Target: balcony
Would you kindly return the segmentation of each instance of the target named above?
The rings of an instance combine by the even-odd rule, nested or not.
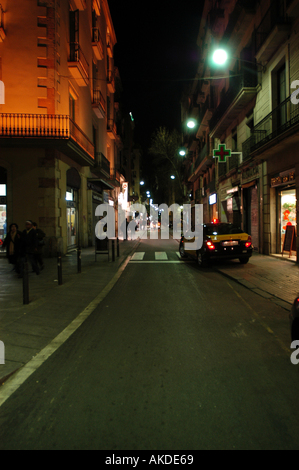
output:
[[[286,17],[284,9],[284,2],[280,0],[272,0],[271,5],[260,24],[255,31],[255,56],[257,61],[262,63],[267,62],[288,37],[290,30],[290,22]]]
[[[199,153],[199,154],[195,162],[192,166],[192,171],[189,175],[188,181],[193,182],[197,180],[199,176],[200,175],[210,167],[211,167],[213,162],[213,158],[208,154],[208,148],[207,144],[205,144]]]
[[[94,147],[92,143],[76,123],[71,120],[69,116],[63,115],[16,114],[0,114],[0,147],[14,147],[18,146],[35,147],[53,147],[70,157],[82,166],[87,166],[94,163]]]
[[[111,69],[110,71],[109,69],[107,79],[107,83],[108,89],[110,93],[115,93],[116,89],[115,88],[115,78],[114,73]]]
[[[108,135],[112,140],[115,140],[117,137],[117,127],[115,121],[112,119],[108,119],[107,125],[107,129]]]
[[[4,12],[1,4],[0,6],[0,42],[3,42],[6,36],[4,28]]]
[[[103,42],[101,37],[100,32],[98,28],[93,28],[92,31],[92,46],[95,56],[97,59],[98,60],[102,60],[104,57],[104,49]]]
[[[242,66],[238,74],[230,78],[230,84],[228,89],[216,110],[215,110],[209,124],[210,130],[210,136],[214,138],[221,138],[221,137],[225,131],[233,122],[250,102],[254,98],[256,97],[258,80],[257,79],[257,68],[256,64],[252,63]]]
[[[92,172],[96,174],[96,175],[105,179],[110,179],[110,163],[108,159],[100,152],[97,152],[96,155],[97,164],[96,165],[92,170]]]
[[[278,143],[276,138],[279,138],[279,141],[283,140],[284,150],[286,150],[288,143],[292,144],[296,143],[298,146],[299,140],[297,136],[299,128],[299,105],[291,103],[290,97],[278,106],[257,124],[251,131],[251,135],[242,145],[243,161],[249,161],[255,154],[260,153],[266,149],[271,148]]]
[[[225,10],[217,7],[214,7],[210,10],[209,15],[209,24],[213,35],[217,37],[221,33],[223,28],[225,24]]]
[[[111,184],[115,187],[120,187],[120,173],[115,168],[111,168],[110,175],[110,180]]]
[[[200,111],[199,118],[199,122],[200,122],[198,130],[196,136],[197,139],[200,139],[203,135],[204,132],[209,125],[209,122],[212,117],[214,111],[212,101],[210,98],[210,94],[207,100],[206,98],[206,100]]]
[[[89,65],[78,43],[70,43],[70,54],[68,62],[68,68],[73,77],[76,81],[79,86],[87,86],[89,82]]]
[[[92,107],[96,116],[100,119],[101,119],[105,118],[106,114],[106,102],[100,90],[98,89],[94,89],[93,92],[93,100]]]
[[[86,0],[74,0],[75,5],[77,10],[83,11],[86,7]]]
[[[93,0],[93,7],[95,11],[97,16],[100,16],[101,14],[101,9],[100,0]]]
[[[249,25],[253,18],[255,14],[256,0],[238,0],[234,8],[229,17],[229,21],[227,25],[226,29],[221,41],[223,45],[228,46],[234,49],[238,47],[243,37],[247,30]]]

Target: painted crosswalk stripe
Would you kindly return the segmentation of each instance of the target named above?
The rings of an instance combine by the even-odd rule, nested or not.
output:
[[[144,259],[145,253],[146,252],[135,252],[131,259],[133,261],[142,261]]]
[[[168,260],[167,253],[165,252],[155,252],[155,260]]]

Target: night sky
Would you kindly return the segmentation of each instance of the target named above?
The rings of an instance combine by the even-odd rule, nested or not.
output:
[[[136,123],[135,134],[135,141],[141,145],[145,154],[149,146],[152,133],[160,126],[165,126],[170,129],[181,130],[180,109],[180,99],[184,85],[195,76],[198,64],[198,48],[196,43],[199,30],[202,1],[186,0],[182,2],[177,2],[151,0],[150,2],[115,0],[108,0],[117,39],[117,44],[114,51],[115,57],[115,64],[119,69],[123,87],[123,98],[126,110],[132,112]]]

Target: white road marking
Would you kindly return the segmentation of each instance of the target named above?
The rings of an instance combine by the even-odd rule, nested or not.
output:
[[[155,252],[155,260],[168,260],[167,253],[165,252]]]
[[[0,407],[4,404],[9,397],[52,355],[60,346],[66,342],[69,337],[73,334],[100,304],[112,289],[119,279],[130,261],[131,256],[129,256],[119,269],[112,279],[98,296],[48,345],[34,357],[0,387]]]
[[[131,260],[138,261],[142,261],[144,259],[145,253],[146,252],[135,252],[132,257]]]

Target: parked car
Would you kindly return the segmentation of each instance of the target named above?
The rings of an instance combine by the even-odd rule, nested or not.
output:
[[[244,232],[236,225],[228,223],[221,223],[215,222],[202,225],[203,235],[203,242],[202,247],[198,250],[188,250],[188,243],[193,243],[195,239],[194,236],[187,237],[182,235],[179,250],[182,259],[189,257],[196,259],[199,266],[206,266],[210,260],[225,259],[239,259],[242,264],[246,264],[252,255],[253,248],[251,236]]]

